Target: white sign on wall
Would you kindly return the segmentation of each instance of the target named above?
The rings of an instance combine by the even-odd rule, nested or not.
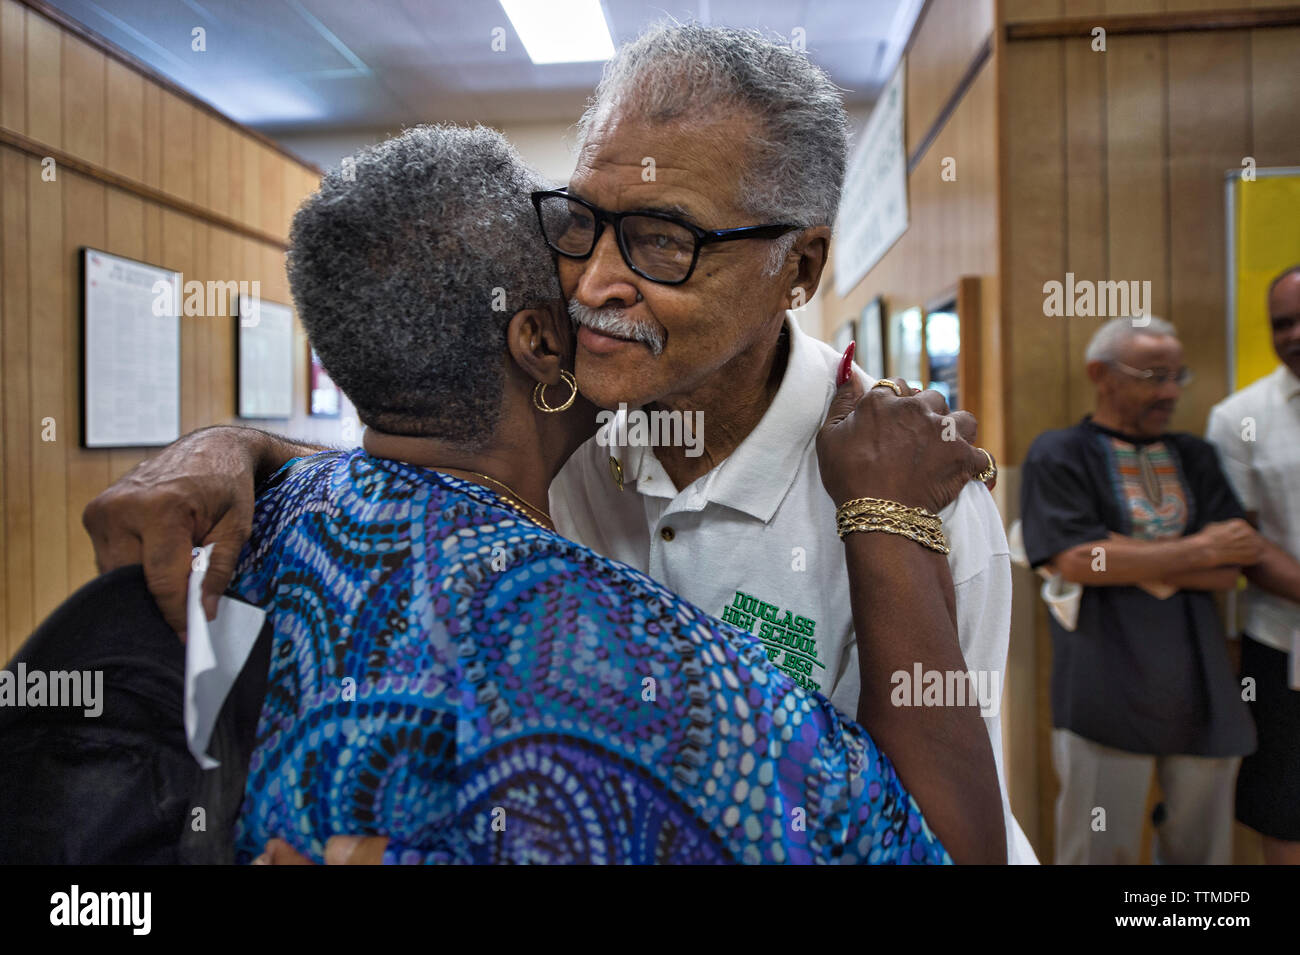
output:
[[[91,249],[83,249],[83,447],[92,448],[158,446],[178,439],[180,431],[180,326],[174,305],[179,295],[180,273]]]
[[[900,64],[893,78],[883,91],[866,124],[861,138],[850,159],[835,230],[834,290],[841,297],[847,295],[908,228],[908,215],[904,126],[904,65]]]
[[[290,418],[293,410],[293,313],[291,307],[240,295],[239,303],[238,356],[238,416],[242,418]]]

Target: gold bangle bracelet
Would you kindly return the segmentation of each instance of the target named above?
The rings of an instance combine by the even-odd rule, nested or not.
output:
[[[951,552],[942,529],[942,521],[938,516],[921,508],[910,507],[897,502],[871,498],[860,498],[843,503],[837,510],[837,531],[842,540],[848,533],[878,531],[897,534],[945,555]]]
[[[864,514],[869,514],[893,517],[915,525],[937,529],[941,527],[942,522],[939,516],[922,508],[908,506],[894,501],[865,497],[846,501],[837,508],[837,517],[853,517]]]
[[[881,508],[857,502],[851,502],[837,510],[837,520],[855,518],[864,516],[885,517],[917,528],[934,531],[941,530],[942,522],[938,516],[925,512],[915,513]]]
[[[950,549],[942,532],[927,532],[902,524],[885,522],[879,519],[860,519],[838,525],[837,530],[841,539],[853,532],[871,532],[878,531],[895,534],[906,538],[944,555],[949,555]]]
[[[866,497],[846,501],[837,508],[837,512],[841,511],[874,509],[881,512],[910,514],[923,517],[936,518],[936,515],[923,508],[905,505],[896,501]]]

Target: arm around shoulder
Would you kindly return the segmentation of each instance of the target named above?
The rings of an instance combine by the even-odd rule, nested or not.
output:
[[[91,538],[100,572],[132,564],[143,564],[147,584],[167,622],[181,634],[186,625],[186,590],[194,546],[214,544],[204,581],[204,604],[210,618],[215,612],[217,599],[229,584],[239,552],[251,533],[256,486],[293,458],[316,450],[252,428],[212,427],[188,434],[123,476],[86,506],[82,521]]]

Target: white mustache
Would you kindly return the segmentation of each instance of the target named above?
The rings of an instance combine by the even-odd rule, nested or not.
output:
[[[654,356],[660,355],[665,347],[663,337],[657,329],[649,325],[636,322],[627,318],[627,309],[616,307],[595,309],[589,308],[574,300],[569,300],[568,309],[574,322],[598,332],[623,339],[640,342],[648,346]]]

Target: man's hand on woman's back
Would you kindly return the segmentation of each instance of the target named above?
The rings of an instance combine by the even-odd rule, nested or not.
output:
[[[176,441],[154,457],[142,463],[90,502],[83,513],[83,523],[93,542],[99,572],[142,563],[148,587],[168,623],[181,635],[185,634],[187,587],[195,546],[214,544],[203,585],[203,604],[209,618],[214,617],[218,599],[230,583],[240,551],[251,533],[256,483],[296,455],[312,451],[252,429],[219,427],[199,430]]]

